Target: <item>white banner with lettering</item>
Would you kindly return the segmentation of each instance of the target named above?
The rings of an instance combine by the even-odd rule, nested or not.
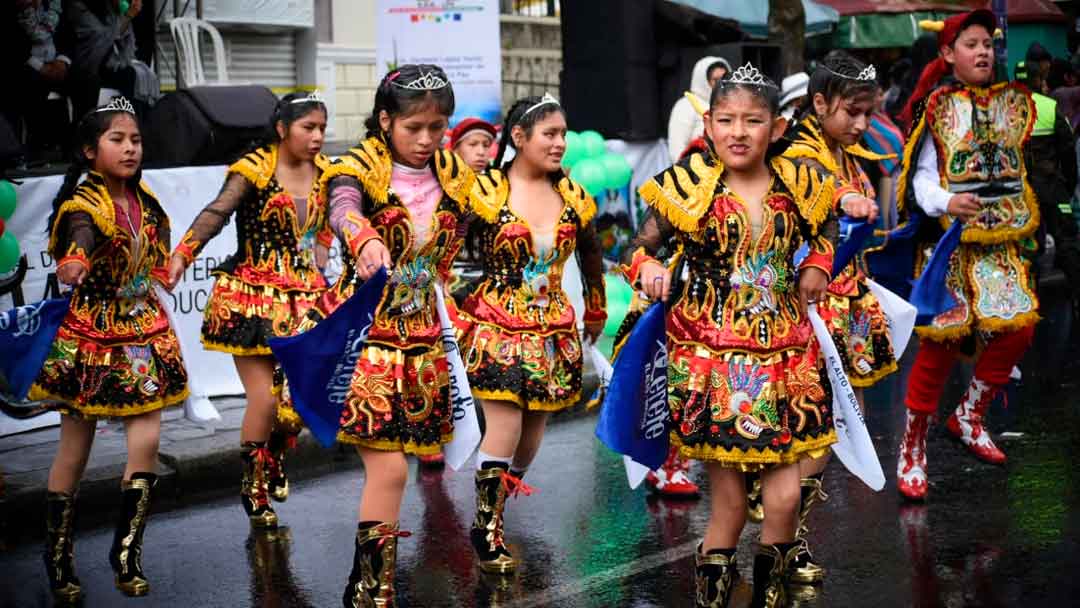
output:
[[[378,0],[376,7],[376,76],[379,80],[393,66],[408,64],[433,64],[442,67],[449,77],[455,95],[456,109],[451,125],[467,117],[477,117],[498,125],[501,113],[501,52],[498,0]]]
[[[181,284],[175,289],[170,302],[178,334],[183,344],[189,374],[193,379],[193,392],[206,396],[243,394],[243,390],[229,354],[205,351],[199,342],[203,310],[213,285],[211,271],[236,249],[235,231],[231,221],[188,269]],[[28,272],[18,288],[26,304],[59,295],[54,261],[47,252],[46,224],[53,200],[62,182],[62,175],[23,180],[17,187],[18,207],[6,227],[15,234],[28,261]],[[144,179],[160,200],[171,221],[173,245],[177,243],[200,210],[218,194],[225,175],[225,166],[149,170],[144,173]],[[0,414],[0,436],[57,423],[55,415],[45,415],[26,420],[16,420]],[[0,295],[0,311],[13,307],[13,294]]]

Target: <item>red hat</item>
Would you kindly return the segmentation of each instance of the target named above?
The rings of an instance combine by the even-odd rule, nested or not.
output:
[[[471,117],[462,120],[451,132],[449,147],[452,149],[467,135],[476,131],[483,131],[490,135],[493,139],[496,138],[496,128],[488,122],[478,118]]]
[[[997,28],[996,18],[990,10],[979,9],[963,13],[958,13],[942,21],[923,21],[918,24],[925,30],[937,32],[938,48],[952,45],[961,33],[971,25],[982,25],[993,37]],[[914,104],[926,97],[950,69],[943,58],[939,57],[925,67],[915,88],[900,116],[901,121],[910,127]]]

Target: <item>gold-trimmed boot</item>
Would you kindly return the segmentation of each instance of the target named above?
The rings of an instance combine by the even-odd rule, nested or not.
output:
[[[818,584],[823,581],[825,574],[825,569],[815,562],[806,538],[808,531],[808,518],[813,506],[819,502],[825,502],[829,496],[822,490],[823,472],[803,479],[800,483],[801,497],[800,503],[798,529],[796,539],[799,544],[799,551],[795,559],[788,569],[789,580],[794,583],[805,584]]]
[[[755,557],[753,572],[753,593],[749,608],[782,608],[786,607],[787,595],[785,586],[786,570],[799,551],[799,542],[794,542],[771,545],[761,545],[758,553]]]
[[[287,451],[296,446],[297,435],[288,432],[275,429],[271,434],[266,446],[270,452],[270,458],[268,462],[268,472],[267,476],[269,495],[274,501],[285,502],[289,495],[289,483],[285,467]]]
[[[738,572],[734,549],[713,549],[703,555],[702,550],[702,545],[699,544],[695,556],[695,568],[696,608],[727,608]]]
[[[243,442],[242,447],[242,456],[244,465],[241,489],[241,502],[253,528],[273,529],[278,527],[278,518],[271,505],[269,495],[268,476],[269,462],[272,456],[265,442]]]
[[[397,523],[377,522],[359,522],[355,542],[354,562],[343,597],[343,608],[394,608],[396,604],[394,582],[396,566],[397,538],[410,536],[410,532],[401,532]]]
[[[46,499],[46,543],[43,557],[52,593],[58,604],[75,604],[82,596],[81,584],[74,572],[73,546],[76,511],[75,507],[76,497],[75,492],[48,492]]]
[[[485,572],[496,574],[509,574],[515,570],[517,563],[506,546],[503,537],[503,514],[508,494],[508,485],[505,480],[509,477],[507,464],[495,463],[492,467],[479,469],[475,474],[476,514],[470,533],[470,539],[476,553],[478,566]]]
[[[157,475],[150,473],[139,472],[133,474],[131,479],[122,482],[122,509],[109,554],[109,561],[116,576],[115,581],[116,587],[125,595],[133,597],[143,596],[149,593],[150,586],[142,570],[141,557],[144,532],[150,510],[153,489],[157,481]]]
[[[761,478],[759,473],[745,473],[744,475],[747,494],[747,518],[751,523],[761,524],[765,517],[762,499],[762,485]]]

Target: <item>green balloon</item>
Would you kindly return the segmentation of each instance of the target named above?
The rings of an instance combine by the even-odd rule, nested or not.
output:
[[[603,330],[605,335],[615,336],[624,319],[629,308],[633,292],[632,288],[621,275],[607,274],[605,281],[605,286],[608,316]]]
[[[566,147],[562,161],[562,165],[567,168],[572,168],[583,156],[584,149],[580,134],[573,131],[568,131],[565,137],[566,141]]]
[[[17,267],[21,254],[20,247],[13,233],[9,231],[6,231],[0,238],[0,274],[9,272]]]
[[[591,158],[584,158],[575,164],[571,170],[571,178],[580,184],[587,191],[595,197],[603,193],[606,188],[606,178],[604,168],[602,163],[599,159]]]
[[[0,181],[0,217],[6,221],[12,216],[15,210],[17,198],[16,192],[13,183],[6,181]]]
[[[584,148],[584,158],[597,158],[603,156],[606,150],[606,147],[603,136],[594,130],[588,130],[581,133],[581,138]]]
[[[608,189],[617,190],[622,188],[629,184],[632,176],[632,169],[629,164],[623,156],[609,153],[600,158],[605,170],[605,175]]]

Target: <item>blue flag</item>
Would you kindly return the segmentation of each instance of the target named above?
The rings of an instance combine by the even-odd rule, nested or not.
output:
[[[362,284],[348,300],[309,331],[293,336],[269,339],[269,345],[281,366],[288,381],[293,407],[318,440],[328,448],[335,443],[345,399],[349,391],[354,370],[372,324],[387,278],[386,270],[381,269],[378,273]]]
[[[905,298],[909,296],[911,289],[915,255],[917,244],[916,238],[925,215],[917,209],[912,211],[909,221],[887,232],[878,247],[864,254],[871,278],[891,291]]]
[[[0,314],[0,390],[17,402],[25,400],[31,386],[38,376],[49,353],[57,332],[68,311],[70,304],[69,297],[41,301],[34,304],[17,307]]]
[[[605,395],[596,432],[597,437],[612,450],[652,469],[660,467],[667,457],[669,448],[670,413],[668,408],[666,325],[664,304],[659,302],[652,305],[637,322],[615,361],[612,379]]]
[[[841,218],[840,223],[840,235],[842,240],[835,250],[832,272],[832,276],[837,276],[851,261],[863,246],[867,238],[873,233],[874,225],[863,221],[853,221]]]
[[[955,307],[957,303],[946,285],[946,279],[950,257],[960,242],[963,225],[955,220],[936,245],[921,275],[915,281],[908,301],[918,309],[916,325],[928,325],[934,317]]]

